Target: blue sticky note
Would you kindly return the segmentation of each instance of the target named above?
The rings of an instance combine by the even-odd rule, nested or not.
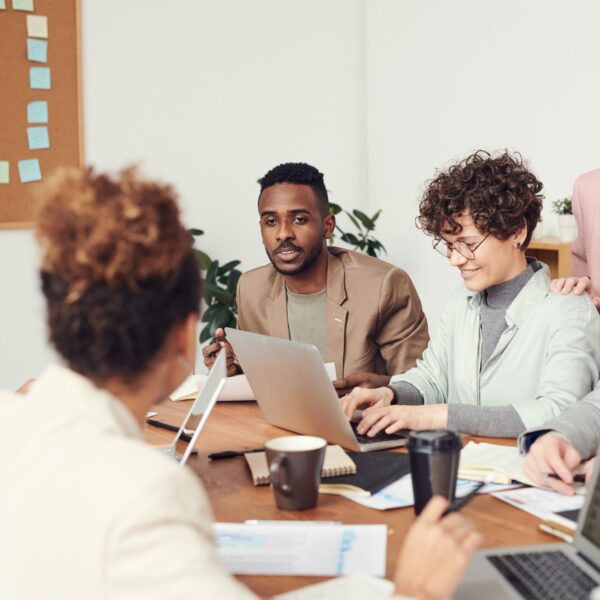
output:
[[[5,0],[0,0],[0,10],[5,10],[6,8]]]
[[[44,63],[47,62],[47,55],[48,41],[42,40],[27,38],[27,50],[28,60],[36,62],[40,62]]]
[[[51,89],[51,82],[50,67],[30,67],[30,87],[33,89],[43,89],[47,90]]]
[[[39,181],[42,179],[41,171],[38,159],[29,159],[27,160],[22,160],[18,162],[19,177],[22,183],[26,183],[30,182]]]
[[[45,101],[36,101],[34,102],[30,102],[27,107],[28,123],[48,123],[48,103]]]
[[[30,12],[34,11],[34,0],[12,0],[13,10],[30,11]]]
[[[47,127],[28,127],[27,130],[29,149],[46,149],[50,147],[50,145]]]

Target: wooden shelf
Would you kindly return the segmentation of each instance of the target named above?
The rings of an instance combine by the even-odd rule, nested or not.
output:
[[[551,278],[567,277],[571,274],[572,268],[572,243],[562,241],[558,238],[554,237],[542,237],[531,241],[525,254],[536,258],[550,267]]]

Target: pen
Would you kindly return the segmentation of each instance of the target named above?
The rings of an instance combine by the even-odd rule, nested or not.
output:
[[[240,450],[238,451],[230,450],[219,452],[209,454],[208,457],[210,460],[214,460],[231,458],[239,456],[242,456],[246,453],[251,453],[260,452],[264,450],[264,448],[255,448],[257,449]]]
[[[169,431],[178,432],[180,428],[163,422],[152,419],[147,419],[146,422],[147,424],[152,425],[159,428],[164,429]],[[192,438],[191,436],[187,434],[182,432],[181,437],[180,435],[180,440],[190,442]]]
[[[468,494],[456,500],[444,511],[443,516],[445,516],[460,509],[470,502],[476,495],[477,493],[486,483],[485,481],[478,483],[476,487],[471,490]]]
[[[573,543],[574,540],[572,536],[544,523],[540,523],[538,526],[539,529],[549,534],[559,538],[563,540],[568,543]]]
[[[573,483],[585,483],[585,475],[581,473],[578,473],[573,475]],[[560,476],[555,473],[547,473],[546,476],[547,477],[554,479],[563,480]]]

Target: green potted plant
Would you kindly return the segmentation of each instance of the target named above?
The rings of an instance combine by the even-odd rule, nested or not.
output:
[[[335,229],[341,234],[340,239],[350,245],[354,250],[361,251],[373,257],[378,257],[382,252],[387,253],[385,247],[379,240],[374,237],[373,232],[376,226],[376,222],[382,212],[379,209],[374,215],[370,217],[358,209],[353,209],[352,212],[343,209],[338,204],[330,203],[330,214],[337,215],[344,213],[356,229],[355,233],[344,231],[337,223]],[[335,242],[333,235],[329,242],[331,246]]]
[[[201,270],[205,271],[203,285],[203,297],[206,307],[201,316],[201,321],[205,324],[200,333],[199,338],[200,343],[207,341],[213,336],[218,327],[235,327],[237,320],[236,291],[241,271],[236,268],[242,261],[234,260],[221,265],[218,260],[214,260],[201,250],[193,248]],[[194,240],[204,234],[203,230],[193,228],[188,230]]]
[[[577,232],[576,223],[573,215],[572,202],[569,196],[553,201],[552,205],[553,211],[558,215],[559,225],[559,236],[562,242],[571,242],[576,238]]]

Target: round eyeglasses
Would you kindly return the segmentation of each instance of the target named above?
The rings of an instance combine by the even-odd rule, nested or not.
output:
[[[433,247],[438,253],[447,258],[450,259],[453,251],[456,250],[460,255],[469,260],[475,259],[475,252],[491,234],[487,234],[482,240],[476,243],[470,243],[459,241],[457,241],[453,244],[441,239],[434,240]]]

